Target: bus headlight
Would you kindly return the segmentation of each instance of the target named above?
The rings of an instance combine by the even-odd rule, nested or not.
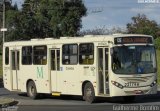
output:
[[[156,80],[149,86],[151,87],[155,86],[155,85],[157,82],[157,80]]]
[[[113,85],[114,85],[119,88],[123,89],[125,87],[119,83],[115,81],[111,81]]]

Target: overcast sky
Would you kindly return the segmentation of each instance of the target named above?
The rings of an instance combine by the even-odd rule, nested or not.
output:
[[[88,10],[88,12],[87,16],[82,19],[83,26],[82,30],[88,29],[92,29],[106,27],[104,28],[120,27],[125,28],[127,23],[131,22],[131,17],[136,16],[138,13],[145,14],[149,19],[154,20],[159,24],[160,24],[160,0],[155,0],[157,2],[155,3],[138,3],[138,0],[83,0]],[[12,0],[14,4],[16,1],[18,5],[23,3],[24,0]],[[152,1],[150,0],[145,0],[148,1]],[[140,0],[142,1],[144,0]],[[94,13],[95,12],[97,13]]]

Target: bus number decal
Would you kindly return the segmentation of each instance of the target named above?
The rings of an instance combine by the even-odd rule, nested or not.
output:
[[[127,82],[129,83],[125,83],[125,87],[135,87],[139,86],[139,83],[135,82]]]
[[[74,70],[74,67],[66,67],[66,70]]]
[[[43,67],[37,67],[37,78],[43,78]]]

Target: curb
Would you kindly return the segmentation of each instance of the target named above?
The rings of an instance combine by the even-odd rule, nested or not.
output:
[[[5,100],[7,102],[1,103],[0,104],[0,108],[4,108],[9,106],[13,106],[18,104],[18,101],[13,100],[15,99],[10,98],[0,97],[0,101],[1,99],[2,101]]]

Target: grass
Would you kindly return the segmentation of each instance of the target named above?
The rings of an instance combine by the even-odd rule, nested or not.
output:
[[[6,104],[14,102],[14,99],[5,97],[0,97],[0,105],[8,105]],[[7,109],[6,111],[8,111]]]
[[[158,84],[160,84],[160,50],[157,50],[157,64],[158,70],[157,75],[158,73],[158,78],[157,81],[158,79]],[[1,78],[3,73],[2,72],[2,55],[0,55],[0,76]]]
[[[158,79],[158,84],[160,84],[160,50],[157,50],[157,64],[158,70],[157,75],[158,73],[158,78],[157,81]]]

